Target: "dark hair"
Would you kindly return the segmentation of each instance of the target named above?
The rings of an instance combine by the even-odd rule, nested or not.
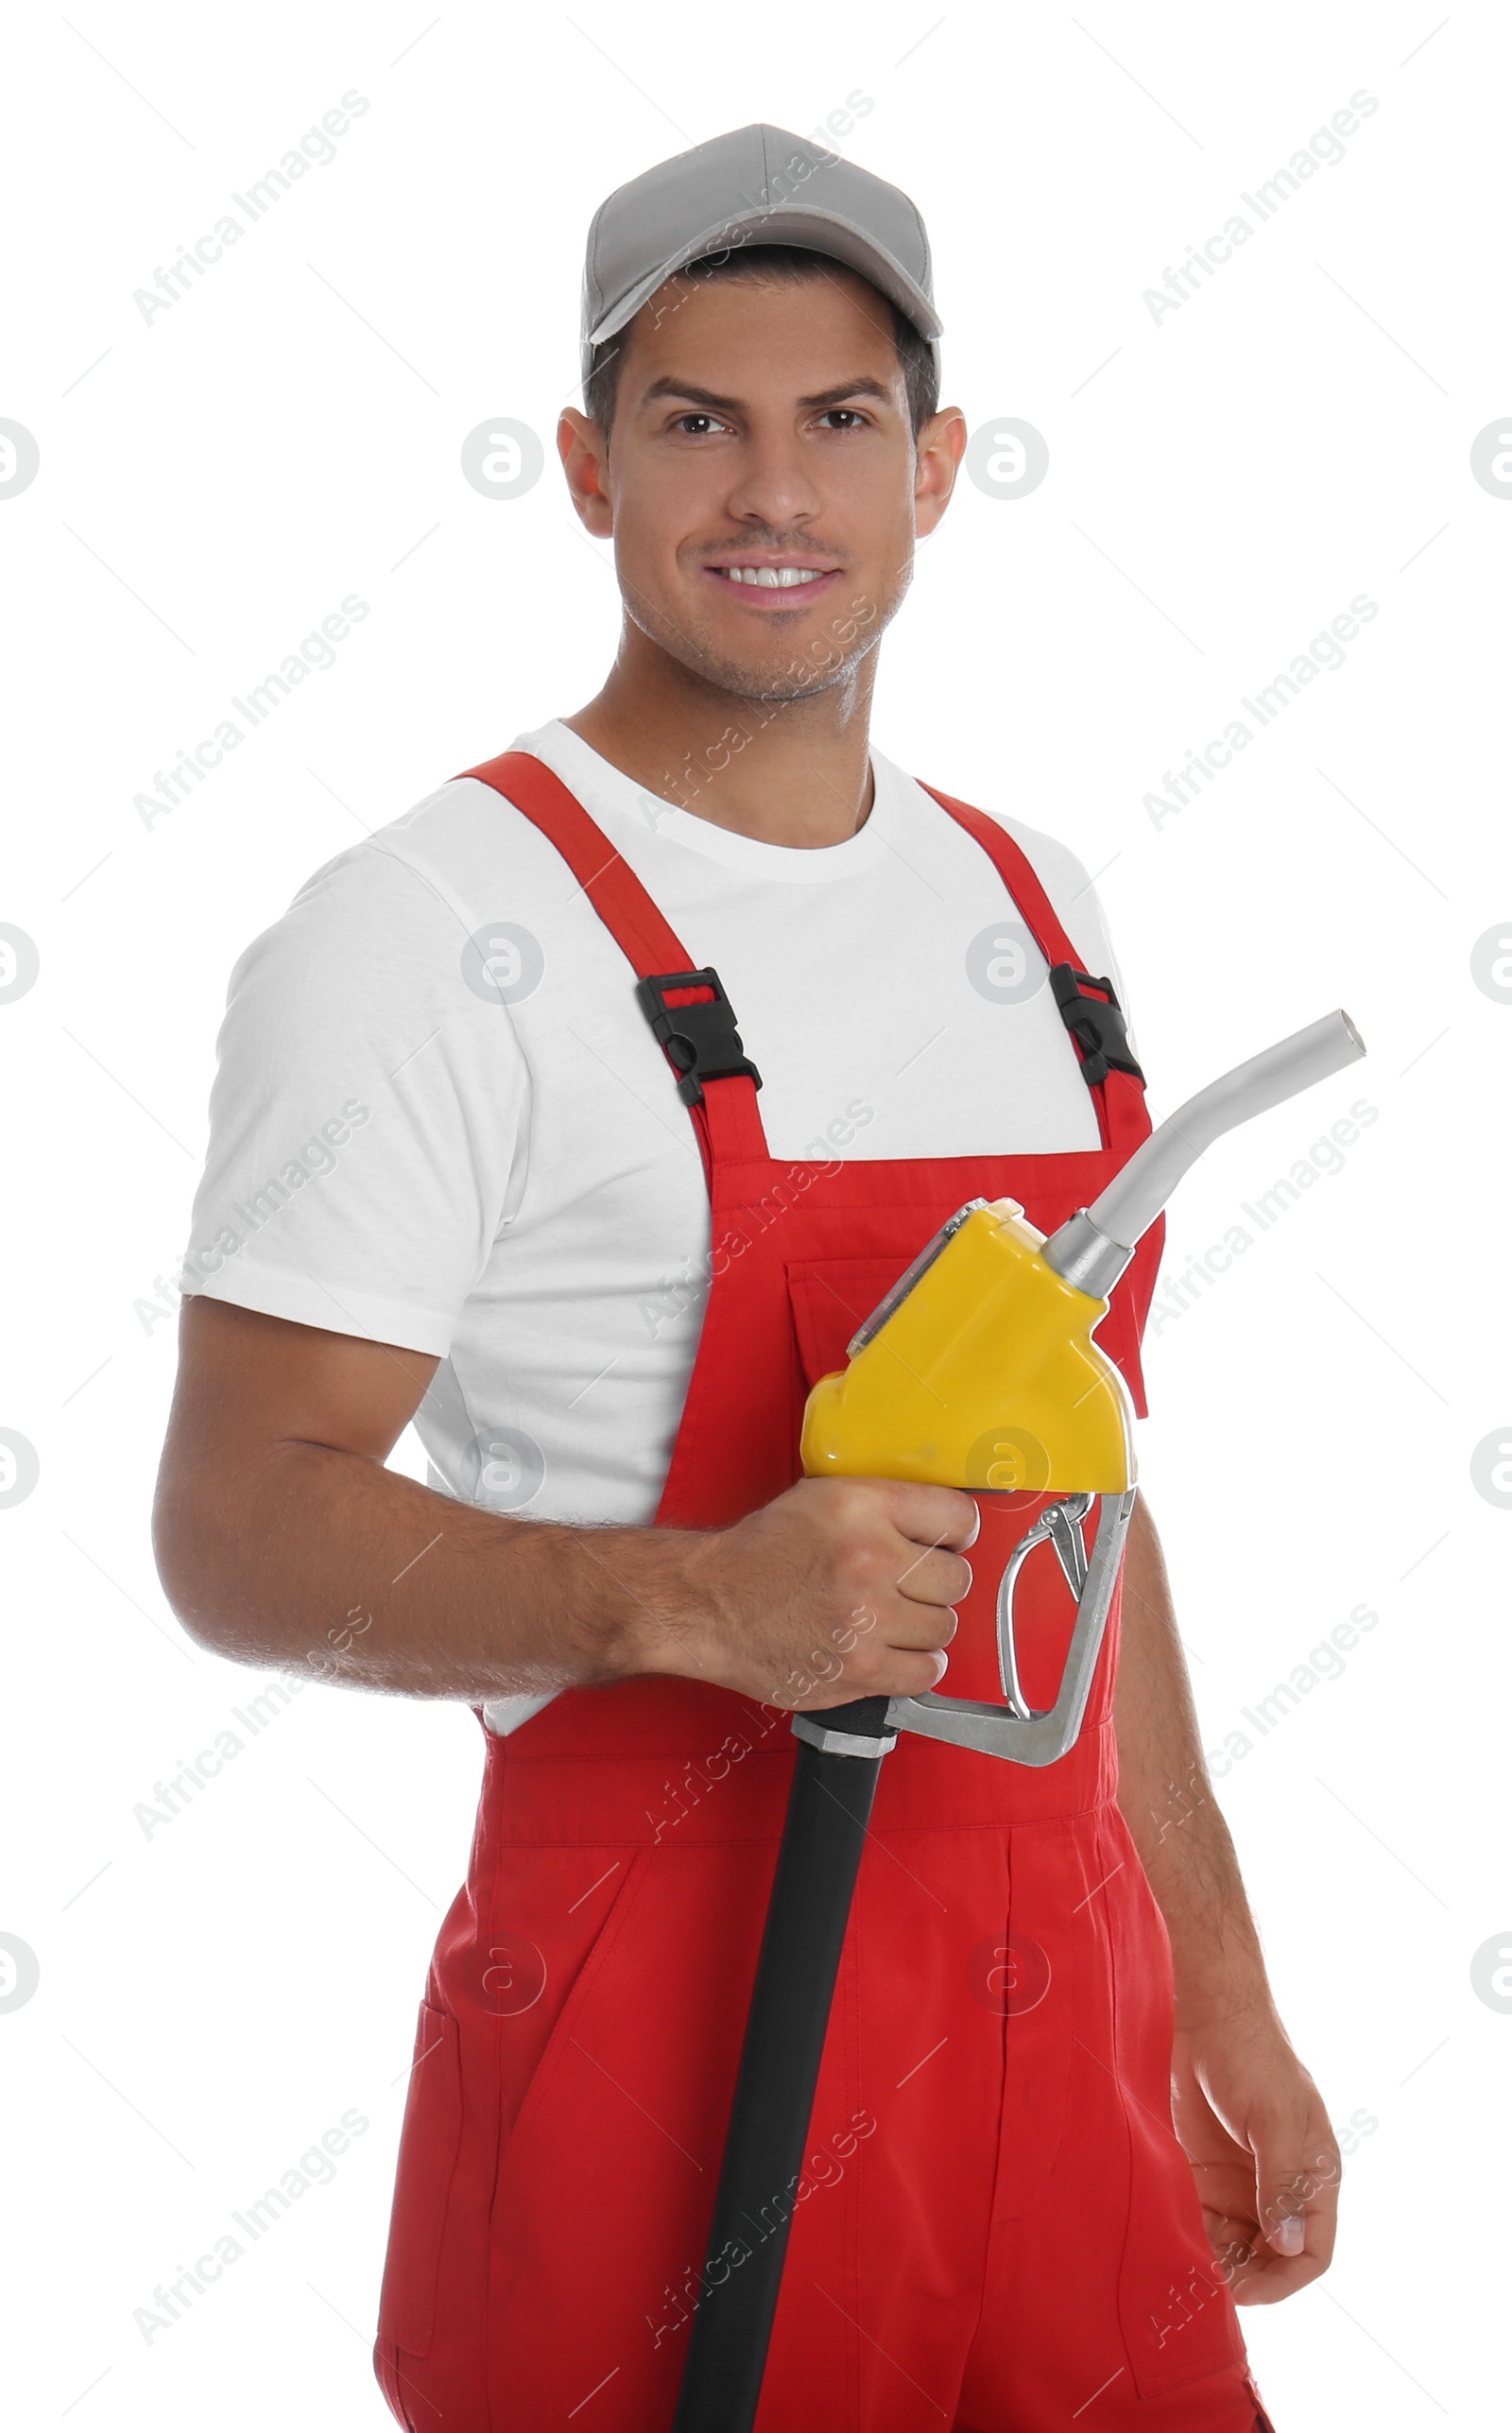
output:
[[[741,276],[761,276],[790,283],[825,275],[835,267],[832,258],[803,248],[781,245],[760,245],[741,249],[733,246],[688,264],[676,277],[709,280]],[[874,289],[891,315],[914,437],[938,408],[938,372],[932,345],[897,305]],[[586,412],[609,435],[612,423],[625,335],[623,331],[594,347],[585,394]]]

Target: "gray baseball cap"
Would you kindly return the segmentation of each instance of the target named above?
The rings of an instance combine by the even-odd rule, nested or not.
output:
[[[662,162],[614,191],[599,207],[590,229],[585,263],[581,330],[584,388],[595,347],[623,329],[664,280],[695,259],[730,248],[765,243],[800,247],[835,259],[860,273],[901,309],[937,351],[942,324],[934,303],[928,237],[918,208],[902,190],[838,156],[774,126],[753,123]]]

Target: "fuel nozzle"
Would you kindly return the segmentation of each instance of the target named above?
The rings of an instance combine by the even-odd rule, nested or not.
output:
[[[1358,1060],[1366,1051],[1352,1022],[1340,1009],[1263,1052],[1193,1096],[1147,1138],[1098,1198],[1046,1239],[1011,1199],[971,1200],[949,1219],[850,1340],[847,1366],[814,1384],[805,1409],[800,1456],[808,1475],[890,1477],[951,1485],[976,1496],[982,1524],[972,1550],[973,1584],[961,1607],[966,1657],[995,1638],[1004,1702],[930,1693],[890,1701],[887,1725],[1018,1763],[1048,1767],[1073,1747],[1082,1723],[1136,1499],[1132,1401],[1118,1367],[1094,1339],[1114,1286],[1187,1169],[1218,1136]],[[1026,1562],[1042,1619],[1048,1545],[1075,1601],[1075,1620],[1052,1704],[1032,1704],[1020,1665],[1015,1599]]]
[[[1218,1137],[1365,1056],[1365,1044],[1349,1014],[1337,1009],[1247,1061],[1198,1092],[1154,1130],[1089,1209],[1079,1210],[1046,1241],[1040,1255],[1067,1282],[1093,1299],[1106,1301],[1128,1264],[1137,1246],[1192,1165]]]

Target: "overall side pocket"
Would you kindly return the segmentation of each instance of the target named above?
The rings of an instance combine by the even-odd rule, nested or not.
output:
[[[415,2061],[410,2076],[399,2151],[389,2235],[378,2312],[378,2337],[419,2357],[428,2354],[433,2330],[443,2224],[459,2149],[462,2125],[462,2100],[457,2022],[424,2001],[420,2008]]]

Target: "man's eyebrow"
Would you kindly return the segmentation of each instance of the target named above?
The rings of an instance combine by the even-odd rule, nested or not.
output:
[[[645,392],[644,402],[647,404],[662,397],[682,399],[713,410],[729,412],[738,410],[738,401],[723,397],[694,385],[681,382],[670,376],[662,376],[653,383]]]
[[[884,403],[892,403],[892,393],[885,385],[869,376],[864,376],[849,382],[840,384],[827,391],[798,401],[806,408],[821,410],[838,406],[850,397],[868,397]]]
[[[727,413],[740,411],[740,402],[669,376],[662,376],[649,386],[643,402],[648,404],[662,398],[676,398],[709,410]],[[800,398],[798,402],[805,410],[831,410],[851,398],[866,397],[891,404],[892,392],[882,383],[868,375],[841,383],[823,392]]]

